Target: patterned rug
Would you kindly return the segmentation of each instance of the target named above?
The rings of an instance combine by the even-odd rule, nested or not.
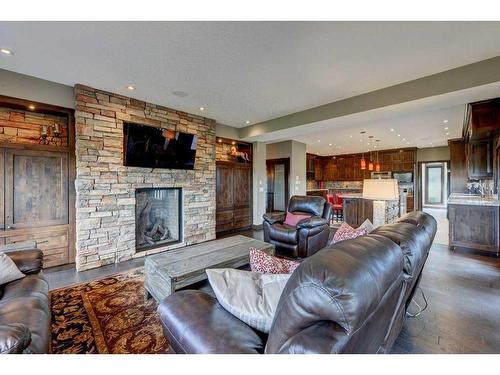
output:
[[[142,270],[136,270],[129,273],[117,275],[103,279],[56,290],[51,292],[52,326],[51,352],[57,354],[69,353],[74,354],[85,353],[136,354],[171,353],[172,350],[164,338],[159,318],[156,312],[157,304],[153,298],[144,302],[144,279]]]

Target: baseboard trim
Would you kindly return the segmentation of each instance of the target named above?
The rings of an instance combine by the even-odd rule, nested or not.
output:
[[[257,225],[252,225],[252,229],[255,230],[261,230],[263,229],[263,225],[261,224]]]

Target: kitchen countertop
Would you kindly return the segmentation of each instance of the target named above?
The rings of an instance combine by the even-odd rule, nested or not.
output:
[[[481,196],[476,195],[462,194],[452,193],[448,198],[448,204],[457,205],[465,205],[488,206],[500,206],[500,200],[495,196],[487,196],[484,198],[479,197]]]

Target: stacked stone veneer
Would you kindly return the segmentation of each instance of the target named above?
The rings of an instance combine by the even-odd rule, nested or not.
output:
[[[147,187],[183,187],[183,242],[172,246],[177,247],[215,239],[216,180],[215,175],[215,121],[168,108],[80,85],[75,87],[76,113],[76,225],[77,243],[76,266],[79,271],[130,259],[136,254],[135,243],[135,189]],[[194,170],[179,170],[123,167],[123,121],[137,123],[191,133],[198,135],[198,144]],[[168,250],[166,246],[153,252]],[[142,255],[150,253],[146,250]]]

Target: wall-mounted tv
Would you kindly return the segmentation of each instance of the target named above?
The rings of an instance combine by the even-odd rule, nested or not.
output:
[[[130,166],[152,168],[179,169],[193,169],[195,161],[197,144],[197,137],[196,135],[132,123],[124,123],[124,166]]]

